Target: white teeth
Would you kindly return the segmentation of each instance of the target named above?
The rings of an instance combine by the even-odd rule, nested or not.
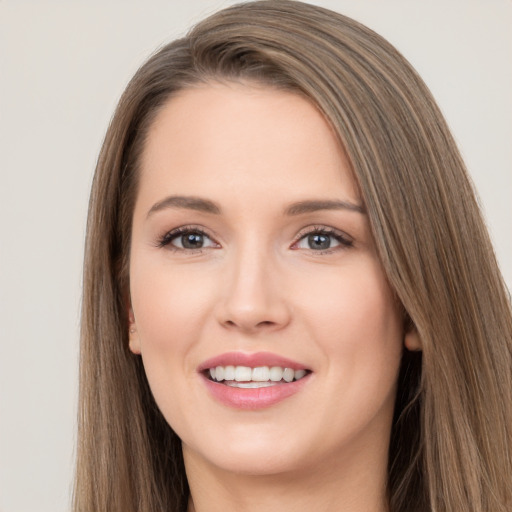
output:
[[[283,372],[283,379],[287,382],[292,382],[294,378],[294,370],[289,368],[285,368],[285,369]]]
[[[294,376],[295,380],[299,380],[306,375],[306,370],[297,370],[294,372]]]
[[[270,380],[276,382],[282,380],[283,376],[283,368],[279,367],[272,367],[270,370]]]
[[[241,366],[237,366],[235,369],[235,381],[242,382],[251,381],[252,373],[252,369],[249,367]]]
[[[233,366],[226,366],[225,368],[224,379],[227,380],[232,381],[230,380],[235,380],[235,367]]]
[[[271,382],[245,382],[227,381],[226,383],[228,386],[240,388],[257,388],[268,387],[276,385],[275,383]]]
[[[270,386],[283,380],[288,383],[303,378],[307,373],[305,369],[296,370],[275,366],[270,368],[266,366],[252,368],[245,366],[218,366],[215,368],[210,368],[209,372],[211,379],[218,382],[225,381],[225,384],[236,387],[253,388]],[[243,382],[243,386],[238,384]]]
[[[270,372],[269,368],[265,366],[266,367],[257,367],[252,370],[252,381],[263,382],[265,382],[269,380],[270,376]]]
[[[224,367],[220,366],[217,366],[216,369],[216,379],[217,381],[221,381],[224,380],[224,376],[225,372]]]

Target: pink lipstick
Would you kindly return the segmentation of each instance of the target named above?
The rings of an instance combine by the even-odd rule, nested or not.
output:
[[[228,352],[207,360],[199,366],[198,371],[203,371],[213,367],[230,365],[237,366],[246,366],[250,367],[265,366],[275,366],[288,367],[294,369],[307,369],[306,365],[300,363],[276,354],[268,352],[247,353],[241,352]]]
[[[257,409],[269,407],[299,392],[309,380],[312,372],[307,366],[299,362],[268,352],[261,352],[250,354],[242,352],[230,352],[208,359],[197,368],[211,396],[226,406],[242,409]]]

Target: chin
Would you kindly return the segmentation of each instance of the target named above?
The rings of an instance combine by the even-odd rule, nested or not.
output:
[[[304,467],[310,467],[311,459],[300,453],[304,451],[304,444],[301,450],[287,443],[283,445],[282,437],[254,436],[247,432],[242,439],[228,435],[229,443],[212,442],[205,446],[199,446],[194,449],[184,443],[184,458],[194,458],[198,457],[209,462],[209,464],[224,471],[238,474],[260,476],[280,474],[298,470]]]
[[[269,476],[294,472],[306,466],[306,464],[301,464],[293,457],[287,457],[283,455],[275,456],[275,452],[268,451],[270,453],[261,453],[256,457],[234,453],[209,462],[224,471],[237,474],[251,476]]]

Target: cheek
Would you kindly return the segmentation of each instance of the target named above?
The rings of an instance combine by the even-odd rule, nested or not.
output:
[[[307,283],[308,294],[303,294],[304,300],[301,306],[301,315],[307,323],[310,335],[316,339],[330,365],[341,365],[347,370],[364,367],[370,372],[378,368],[381,373],[389,369],[393,377],[401,356],[402,346],[402,325],[399,306],[386,280],[378,262],[370,260],[352,266],[348,266],[341,271]]]
[[[396,391],[396,386],[402,351],[402,330],[400,310],[393,294],[383,275],[379,264],[350,266],[328,279],[310,284],[307,302],[303,302],[301,314],[305,319],[310,338],[314,339],[323,356],[322,374],[318,376],[329,392],[329,406],[320,403],[316,413],[319,423],[332,425],[332,442],[334,446],[340,441],[334,431],[343,432],[344,439],[354,439],[362,430],[384,432],[391,421]]]
[[[172,267],[164,261],[160,263],[151,262],[145,265],[144,259],[135,257],[132,262],[131,269],[130,287],[132,304],[139,334],[143,345],[150,346],[161,349],[177,350],[193,341],[194,331],[198,330],[210,307],[213,290],[213,285],[209,281],[182,270],[178,267]]]
[[[165,257],[159,262],[136,254],[132,256],[130,272],[130,285],[131,299],[140,343],[141,355],[149,384],[157,404],[169,423],[181,431],[186,431],[188,427],[181,424],[183,414],[190,407],[187,403],[191,382],[196,374],[192,355],[195,349],[200,343],[205,319],[208,315],[212,289],[204,279],[196,278],[190,279],[194,274],[166,264]]]

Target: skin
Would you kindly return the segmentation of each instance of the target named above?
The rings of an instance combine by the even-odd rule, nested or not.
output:
[[[134,212],[130,268],[130,349],[142,356],[150,386],[163,415],[183,441],[184,458],[191,491],[191,512],[303,510],[386,511],[385,485],[388,445],[398,370],[404,341],[403,322],[398,304],[386,280],[374,246],[366,213],[351,208],[322,209],[289,216],[285,211],[292,203],[308,200],[334,200],[362,206],[347,157],[324,118],[313,105],[299,95],[248,84],[216,83],[187,89],[172,98],[158,114],[150,130],[141,161],[140,186]],[[313,372],[300,392],[268,408],[245,411],[226,406],[210,396],[197,369],[204,360],[229,351],[270,352],[301,362]],[[161,241],[171,230],[187,226],[204,231],[203,247],[184,251],[179,234],[163,247]],[[204,198],[217,204],[221,214],[162,203],[169,195]],[[310,246],[306,235],[314,229],[323,229],[331,248],[322,251]],[[331,236],[332,231],[341,236],[348,246]]]

